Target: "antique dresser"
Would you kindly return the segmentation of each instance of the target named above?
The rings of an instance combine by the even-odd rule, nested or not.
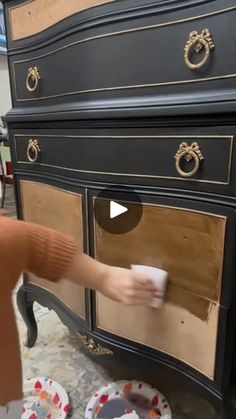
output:
[[[169,271],[169,284],[166,302],[161,310],[122,306],[100,295],[65,281],[55,284],[29,274],[19,292],[18,304],[28,328],[28,346],[34,345],[37,337],[37,327],[33,312],[33,305],[35,301],[56,311],[66,325],[88,339],[95,351],[101,346],[115,351],[117,347],[131,352],[142,359],[151,359],[185,378],[217,405],[224,418],[224,405],[232,379],[235,332],[236,176],[235,150],[236,120],[236,0],[4,0],[12,97],[12,108],[7,117],[14,169],[16,195],[19,218],[55,228],[74,237],[80,248],[100,261],[124,267],[134,263],[159,267]],[[124,234],[112,234],[100,227],[94,216],[94,200],[105,187],[117,200],[127,186],[138,193],[143,205],[142,218],[135,228]]]

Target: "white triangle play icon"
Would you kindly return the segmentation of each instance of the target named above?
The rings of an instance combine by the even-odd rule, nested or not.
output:
[[[112,219],[128,211],[128,208],[125,207],[121,205],[114,201],[110,201],[110,218]]]

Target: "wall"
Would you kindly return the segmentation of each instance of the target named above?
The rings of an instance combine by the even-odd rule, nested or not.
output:
[[[3,55],[0,55],[0,116],[5,115],[7,111],[11,108],[11,97],[10,92],[9,77],[8,70],[7,57]]]
[[[7,113],[11,107],[11,98],[10,91],[9,76],[8,69],[7,56],[5,55],[0,54],[0,118]],[[10,161],[11,160],[9,147],[4,147],[1,145],[0,153],[3,161],[3,165],[6,172],[6,167],[5,163]],[[3,7],[1,1],[0,2],[0,11]],[[1,196],[1,192],[0,190],[0,194]]]

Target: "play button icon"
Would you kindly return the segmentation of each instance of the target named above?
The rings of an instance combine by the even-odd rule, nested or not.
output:
[[[123,206],[118,203],[114,201],[110,201],[110,217],[111,219],[117,217],[122,214],[128,211],[128,208]]]
[[[97,196],[94,199],[94,214],[96,223],[104,230],[113,234],[124,234],[134,229],[141,219],[143,210],[141,200],[138,194],[130,188],[122,186],[122,190],[117,189],[114,187],[109,187],[99,192]]]

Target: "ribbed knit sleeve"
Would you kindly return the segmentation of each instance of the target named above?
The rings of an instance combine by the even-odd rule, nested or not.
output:
[[[25,223],[25,229],[28,235],[30,244],[30,254],[28,270],[41,277],[46,278],[52,281],[56,281],[64,276],[69,267],[70,264],[76,253],[77,247],[74,240],[57,231],[33,224],[29,223]]]
[[[73,239],[57,231],[35,224],[21,221],[11,220],[1,216],[0,221],[0,256],[4,256],[0,262],[3,266],[4,264],[9,276],[10,271],[24,271],[31,272],[41,277],[52,281],[56,281],[63,278],[77,252],[77,246]]]
[[[12,303],[12,292],[22,271],[29,271],[39,276],[52,281],[56,281],[64,277],[74,257],[77,250],[75,242],[68,237],[56,231],[48,229],[44,227],[20,221],[12,220],[4,217],[0,217],[0,329],[3,335],[0,347],[0,366],[1,376],[5,378],[0,381],[0,405],[4,406],[13,400],[19,400],[23,397],[22,392],[22,376],[19,344],[17,330]]]

